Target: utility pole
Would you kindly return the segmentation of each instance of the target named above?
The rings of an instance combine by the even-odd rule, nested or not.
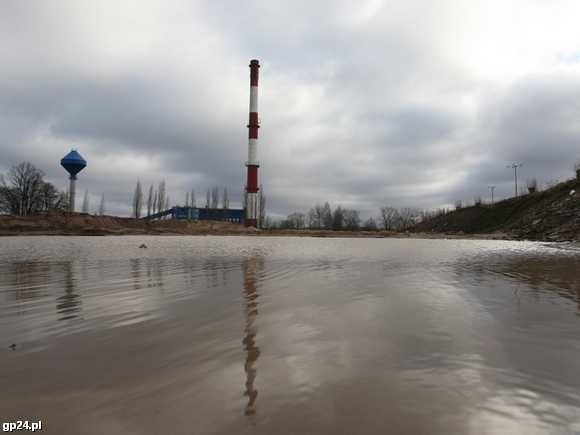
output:
[[[512,164],[507,166],[507,168],[511,168],[514,169],[515,190],[515,197],[518,197],[517,182],[517,170],[518,168],[523,166],[523,164],[521,163],[514,163]]]
[[[491,203],[493,206],[494,202],[494,191],[496,186],[488,186],[489,191],[490,189],[491,195]]]

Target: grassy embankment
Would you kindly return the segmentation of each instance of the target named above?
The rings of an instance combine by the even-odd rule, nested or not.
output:
[[[419,224],[414,227],[414,231],[430,233],[450,233],[471,235],[501,233],[512,239],[519,239],[553,241],[580,241],[580,180],[574,179],[556,185],[546,190],[500,201],[493,205],[476,205],[459,209],[445,215],[441,215]]]

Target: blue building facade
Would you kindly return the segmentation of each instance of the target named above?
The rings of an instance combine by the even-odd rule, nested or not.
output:
[[[244,223],[245,209],[219,209],[205,208],[183,207],[176,207],[148,216],[144,218],[150,220],[157,219],[166,216],[171,216],[172,219],[187,220],[204,220],[225,221],[235,223]]]

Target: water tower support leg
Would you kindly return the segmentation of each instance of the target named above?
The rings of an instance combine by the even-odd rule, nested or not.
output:
[[[69,212],[74,214],[75,208],[76,186],[76,176],[74,179],[71,175],[70,179],[69,196]]]

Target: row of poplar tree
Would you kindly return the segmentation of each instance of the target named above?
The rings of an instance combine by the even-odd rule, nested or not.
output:
[[[170,199],[167,193],[165,180],[163,180],[156,186],[150,185],[146,198],[140,181],[137,181],[133,197],[132,206],[132,217],[139,218],[143,216],[143,211],[147,217],[161,212],[170,208]],[[228,209],[230,204],[228,192],[227,188],[223,187],[223,192],[220,199],[220,190],[217,186],[206,191],[205,208],[219,208]],[[185,201],[182,205],[189,207],[197,207],[197,203],[195,191],[193,188],[190,192],[186,192]]]

